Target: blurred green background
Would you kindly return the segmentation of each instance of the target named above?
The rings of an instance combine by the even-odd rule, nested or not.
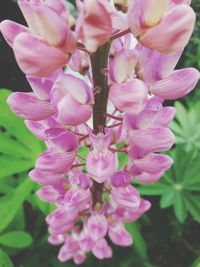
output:
[[[140,186],[136,185],[141,194],[152,202],[152,209],[136,223],[127,224],[127,228],[133,236],[134,244],[131,248],[121,248],[113,246],[114,254],[111,260],[99,261],[91,255],[82,267],[200,267],[200,94],[199,85],[191,94],[180,101],[170,102],[165,104],[175,105],[177,109],[176,118],[170,125],[176,136],[176,143],[169,153],[173,158],[175,162],[172,168],[156,184]],[[34,166],[35,159],[45,149],[44,144],[35,138],[26,128],[22,120],[14,115],[6,104],[6,100],[11,91],[26,91],[30,89],[23,75],[16,65],[10,48],[6,45],[1,35],[0,44],[1,71],[0,76],[0,108],[0,267],[71,267],[76,266],[72,262],[61,264],[57,259],[58,248],[47,244],[47,226],[45,222],[45,217],[54,207],[39,200],[35,193],[39,186],[32,182],[27,176],[28,171]],[[178,68],[193,67],[200,69],[200,0],[193,0],[192,5],[197,15],[197,23],[192,39],[179,63]],[[1,0],[1,20],[8,18],[23,23],[23,19],[14,1],[8,0]]]

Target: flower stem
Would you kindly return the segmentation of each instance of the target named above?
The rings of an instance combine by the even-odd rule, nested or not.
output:
[[[95,53],[91,54],[91,60],[93,80],[93,84],[94,88],[98,88],[100,89],[98,94],[95,94],[95,102],[93,106],[93,129],[94,135],[98,133],[100,128],[104,130],[106,126],[106,118],[104,114],[105,114],[107,110],[107,106],[109,91],[107,76],[102,70],[107,68],[109,52],[111,43],[109,42],[104,45],[98,48],[98,49]],[[104,184],[100,184],[95,181],[94,180],[93,186],[91,192],[92,192],[93,202],[93,207],[95,207],[96,203],[102,203],[102,196]]]

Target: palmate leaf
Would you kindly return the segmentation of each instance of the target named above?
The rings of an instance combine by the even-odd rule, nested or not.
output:
[[[186,149],[186,151],[188,151],[194,148],[200,149],[200,122],[199,118],[200,110],[200,105],[199,103],[194,105],[188,109],[184,107],[179,101],[175,102],[176,112],[176,116],[174,121],[170,123],[170,128],[172,129],[176,136],[176,144],[184,144]]]
[[[141,194],[146,195],[161,195],[160,204],[161,208],[167,208],[171,206],[173,207],[176,218],[183,224],[189,213],[196,221],[200,222],[200,195],[200,154],[196,153],[196,151],[192,150],[186,153],[183,146],[178,145],[174,150],[168,153],[174,160],[174,164],[169,171],[166,172],[159,182],[154,184],[144,185],[139,186],[139,190]]]
[[[5,89],[1,89],[0,92],[0,179],[11,175],[20,173],[30,169],[34,164],[36,158],[43,150],[43,144],[35,137],[29,131],[25,126],[23,120],[15,115],[10,109],[6,102],[7,99],[11,92]]]
[[[36,138],[26,127],[22,119],[16,116],[10,109],[6,102],[7,99],[11,92],[5,89],[1,89],[0,92],[0,193],[3,194],[0,198],[0,231],[2,231],[9,226],[16,217],[18,212],[22,215],[23,213],[23,203],[28,197],[31,191],[35,189],[35,185],[27,176],[29,170],[33,168],[37,157],[43,150],[43,143]],[[19,225],[23,226],[25,222],[21,221]],[[17,230],[17,226],[13,229]]]
[[[30,193],[34,188],[35,184],[27,177],[26,177],[23,182],[22,184],[21,184],[12,192],[3,197],[0,198],[0,212],[1,216],[0,225],[0,232],[4,230],[14,218],[16,214],[21,207],[23,203]]]

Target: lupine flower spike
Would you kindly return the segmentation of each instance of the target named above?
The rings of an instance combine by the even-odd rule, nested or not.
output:
[[[132,245],[134,240],[125,227],[125,222],[134,222],[152,207],[148,200],[142,199],[133,183],[153,183],[159,180],[165,172],[173,164],[173,160],[162,152],[170,149],[174,142],[174,135],[168,127],[175,114],[175,108],[163,105],[164,100],[172,100],[185,96],[194,88],[200,77],[199,72],[193,68],[175,70],[176,65],[191,36],[195,22],[195,14],[187,0],[134,0],[130,1],[76,0],[78,18],[74,18],[64,0],[19,0],[18,4],[28,25],[24,26],[8,20],[0,22],[0,30],[8,44],[12,47],[18,65],[25,74],[32,89],[30,93],[13,93],[7,100],[13,112],[25,119],[28,129],[46,144],[46,150],[38,158],[33,169],[29,174],[32,180],[42,185],[37,194],[43,201],[55,204],[55,210],[46,217],[49,234],[49,243],[60,247],[58,258],[62,263],[72,259],[77,264],[84,263],[89,252],[99,259],[111,258],[113,254],[110,243],[124,247]],[[128,160],[124,167],[119,168],[118,152],[126,154]],[[81,155],[81,147],[87,147],[88,155]]]

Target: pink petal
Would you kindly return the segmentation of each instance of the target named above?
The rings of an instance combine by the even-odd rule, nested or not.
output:
[[[145,30],[159,23],[162,18],[167,10],[168,6],[169,0],[161,0],[163,1],[157,0],[147,0],[149,1],[143,0],[135,0],[130,3],[128,11],[128,20],[130,28],[132,32],[135,36],[137,36],[143,32]]]
[[[8,97],[7,102],[11,108],[13,112],[22,117],[26,119],[35,121],[44,119],[55,114],[55,110],[53,106],[48,102],[39,100],[34,94],[35,93],[29,93],[15,92],[17,93],[13,93]]]
[[[140,44],[138,44],[136,48],[138,51],[140,55],[139,57],[139,61],[137,67],[137,74],[139,78],[143,80],[147,83],[150,84],[156,81],[166,78],[170,75],[171,75],[180,58],[182,51],[171,54],[162,54],[154,50],[144,47]],[[145,63],[148,61],[148,64]]]
[[[42,185],[51,185],[56,184],[64,179],[64,175],[63,174],[59,174],[55,175],[54,173],[54,175],[43,173],[37,169],[33,169],[30,173],[29,171],[29,177],[34,181]]]
[[[152,174],[148,173],[145,173],[145,172],[135,177],[136,180],[140,183],[146,183],[144,184],[148,183],[146,184],[150,183],[154,183],[158,181],[164,174],[164,171],[160,171],[160,172]]]
[[[50,45],[65,48],[65,51],[73,52],[75,49],[75,41],[71,31],[65,20],[52,8],[48,6],[44,5],[38,5],[33,8],[34,17],[40,36],[50,44]]]
[[[62,262],[65,262],[73,258],[76,253],[79,249],[78,246],[78,242],[74,240],[69,236],[68,236],[66,240],[64,245],[61,248],[58,255],[58,259]]]
[[[117,245],[125,247],[127,246],[131,246],[133,242],[132,237],[129,233],[125,228],[123,224],[124,223],[117,223],[115,224],[111,225],[110,224],[108,233],[109,237],[114,244]]]
[[[71,132],[69,132],[61,128],[53,128],[46,130],[46,132],[45,132],[53,147],[59,152],[68,152],[76,150],[78,146],[78,141],[76,135]]]
[[[175,140],[175,136],[173,134],[168,128],[160,126],[156,126],[143,130],[132,130],[130,133],[130,140],[139,147],[146,151],[151,152],[161,152],[159,151],[169,150],[172,146]]]
[[[125,49],[121,49],[112,60],[110,66],[110,76],[111,80],[119,84],[120,84],[127,81],[126,80],[134,77],[136,64],[137,64],[138,54],[136,50]]]
[[[98,215],[98,214],[90,217],[87,222],[87,227],[88,233],[90,234],[91,240],[92,238],[95,242],[96,241],[102,238],[106,235],[108,228],[108,222],[106,217],[102,215]]]
[[[108,245],[106,240],[105,239],[102,239],[98,240],[92,249],[92,253],[95,254],[93,255],[99,259],[111,258],[112,256],[112,250],[110,246]]]
[[[58,153],[54,151],[48,150],[44,151],[37,160],[36,163],[36,168],[43,172],[45,172],[51,174],[58,174],[65,173],[70,169],[73,162],[75,158],[75,152]]]
[[[139,207],[140,203],[140,197],[138,191],[132,186],[130,185],[126,187],[117,188],[113,187],[111,191],[111,196],[112,200],[118,204],[120,206],[125,208],[129,208],[136,209]]]
[[[28,32],[28,28],[22,25],[12,21],[8,20],[5,20],[0,23],[0,30],[4,37],[7,43],[12,47],[13,47],[13,42],[17,35],[23,32]]]
[[[90,102],[93,100],[92,91],[88,84],[79,78],[73,75],[69,74],[63,74],[58,77],[58,78],[55,83],[52,92],[52,96],[51,96],[54,102],[58,102],[59,99],[67,94],[69,94],[75,100],[79,103],[81,104],[85,104]]]
[[[60,245],[64,243],[65,239],[64,235],[58,235],[52,236],[54,235],[50,236],[49,235],[48,241],[50,244],[55,245]]]
[[[75,100],[69,95],[65,95],[57,105],[58,114],[57,116],[57,120],[61,125],[66,126],[76,126],[85,122],[91,117],[92,113],[92,109],[91,105],[87,104],[81,104]]]
[[[37,196],[41,199],[46,202],[53,203],[57,201],[61,195],[61,194],[54,186],[50,185],[45,185],[47,186],[44,186],[36,192]]]
[[[147,99],[147,88],[145,84],[141,80],[137,79],[132,79],[134,80],[130,80],[125,83],[121,85],[115,84],[111,87],[109,95],[109,97],[112,102],[115,106],[115,107],[121,111],[126,112],[129,114],[137,114],[142,111],[145,106]]]
[[[114,173],[114,174],[111,179],[111,182],[113,186],[117,188],[121,187],[125,187],[129,185],[131,181],[132,177],[130,174],[124,171],[122,171],[118,172]]]
[[[171,100],[172,99],[176,99],[182,97],[186,95],[192,91],[196,85],[200,77],[200,75],[199,71],[193,68],[188,68],[180,70],[174,71],[172,75],[165,79],[159,81],[153,84],[151,89],[152,93],[165,99]]]
[[[50,92],[52,88],[53,84],[53,82],[52,80],[48,78],[44,78],[42,79],[31,76],[27,76],[27,79],[29,83],[32,88],[33,91],[37,97],[41,100],[49,100],[50,96]]]
[[[73,258],[74,262],[74,263],[78,265],[83,263],[86,259],[86,257],[85,253],[81,252],[83,251],[78,251],[74,256]]]
[[[165,171],[170,168],[173,163],[173,161],[168,155],[157,154],[152,153],[143,158],[135,160],[134,161],[135,166],[141,170],[143,172],[145,172],[153,174],[163,171]]]
[[[61,68],[66,64],[69,59],[69,55],[64,53],[58,48],[50,46],[43,41],[35,37],[34,37],[27,33],[20,33],[15,39],[13,45],[14,53],[18,64],[21,69],[25,74],[34,76],[39,77],[43,77],[47,76],[54,71]],[[33,47],[35,49],[30,49]]]
[[[99,132],[97,135],[93,134],[90,130],[89,132],[90,140],[95,151],[100,152],[107,150],[111,143],[112,139],[112,130],[108,128],[106,129],[105,130],[105,134]]]
[[[33,10],[33,7],[31,1],[23,0],[19,0],[18,3],[19,6],[23,14],[25,19],[32,34],[37,35],[39,35],[39,31],[37,25],[35,21]]]
[[[146,31],[138,40],[146,47],[157,50],[161,53],[172,53],[182,51],[187,44],[192,34],[195,22],[196,17],[194,12],[192,8],[186,5],[176,5],[170,10],[159,24],[152,28]]]
[[[102,183],[108,180],[109,177],[114,174],[114,173],[117,168],[117,164],[116,157],[111,151],[107,150],[107,152],[103,153],[98,153],[94,150],[89,153],[89,154],[86,161],[86,166],[88,174],[97,182],[100,183]]]
[[[102,45],[107,42],[111,35],[112,31],[112,25],[111,16],[106,6],[107,6],[107,2],[104,0],[86,0],[83,4],[79,18],[76,24],[76,33],[78,34],[78,38],[80,38],[83,42],[86,48],[89,52],[94,52],[97,50],[98,46]]]

